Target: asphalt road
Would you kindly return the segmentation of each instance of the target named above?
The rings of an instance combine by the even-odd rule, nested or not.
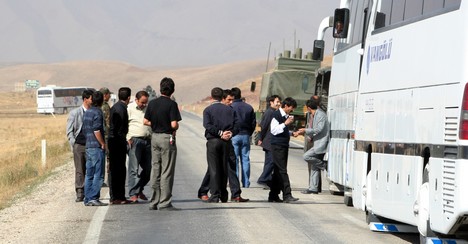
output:
[[[243,188],[242,196],[251,200],[246,203],[205,203],[197,198],[197,191],[207,167],[202,123],[200,118],[192,114],[182,113],[183,120],[177,135],[178,153],[173,196],[173,204],[181,211],[149,211],[147,203],[102,207],[97,208],[86,235],[85,242],[92,243],[258,243],[413,243],[419,240],[416,234],[396,234],[371,232],[366,225],[364,213],[351,207],[346,207],[343,203],[343,197],[330,195],[326,189],[320,195],[304,195],[300,193],[308,184],[307,166],[302,159],[302,149],[290,149],[288,169],[294,196],[301,199],[296,203],[271,203],[267,202],[268,192],[255,183],[262,171],[264,154],[260,147],[252,145],[251,158],[251,188]],[[145,194],[151,196],[151,189],[146,186]]]

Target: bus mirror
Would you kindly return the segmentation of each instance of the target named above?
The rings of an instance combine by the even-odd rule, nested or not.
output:
[[[386,16],[385,13],[377,12],[376,16],[375,25],[375,29],[379,29],[380,28],[385,27],[385,20]]]
[[[313,60],[323,61],[323,57],[324,49],[325,42],[322,40],[315,40],[314,43],[314,45],[312,57]]]
[[[341,9],[335,9],[334,17],[333,30],[333,37],[336,38],[346,38],[348,34],[349,18],[349,9],[343,8]]]
[[[256,88],[256,82],[254,81],[251,82],[250,91],[253,92],[254,92]]]

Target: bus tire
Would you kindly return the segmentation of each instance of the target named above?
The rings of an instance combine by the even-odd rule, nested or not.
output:
[[[352,197],[348,196],[345,195],[344,198],[344,204],[349,207],[353,206],[353,202]]]

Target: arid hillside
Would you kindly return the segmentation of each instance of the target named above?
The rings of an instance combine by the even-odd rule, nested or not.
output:
[[[179,105],[183,106],[188,110],[199,110],[198,106],[203,107],[208,102],[211,88],[217,86],[224,88],[240,87],[247,102],[251,104],[256,110],[258,106],[258,97],[261,86],[261,77],[266,68],[266,60],[251,60],[248,61],[193,68],[140,68],[126,63],[107,61],[82,61],[47,64],[8,64],[0,65],[0,92],[11,93],[14,89],[16,83],[30,79],[39,80],[42,86],[50,85],[65,86],[86,86],[98,88],[105,86],[116,92],[119,87],[128,86],[135,92],[149,85],[158,92],[160,80],[164,77],[172,77],[176,83],[176,89],[175,96]],[[0,112],[5,111],[12,113],[13,111],[22,112],[26,110],[35,111],[35,95],[32,91],[25,94],[15,93],[7,95],[9,102],[0,104]],[[327,56],[321,66],[331,65],[331,56]],[[250,92],[250,85],[252,81],[256,81],[256,92]],[[274,61],[270,61],[269,69],[275,68]],[[31,104],[25,105],[24,99],[28,100]]]
[[[260,76],[265,70],[265,60],[252,60],[248,61],[193,68],[179,68],[175,69],[167,68],[140,68],[126,63],[109,61],[81,61],[47,64],[17,64],[5,65],[0,67],[0,91],[8,92],[13,91],[16,83],[31,79],[40,81],[42,86],[50,85],[65,86],[87,86],[98,88],[104,86],[109,87],[112,91],[116,91],[119,87],[128,86],[136,91],[150,85],[158,92],[159,86],[159,81],[164,77],[170,77],[174,79],[176,83],[176,90],[175,95],[179,105],[190,104],[209,96],[210,89],[215,86],[219,86],[223,88],[229,88],[237,85],[247,80],[253,79]]]

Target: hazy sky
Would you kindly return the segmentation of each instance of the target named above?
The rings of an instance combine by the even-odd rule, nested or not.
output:
[[[270,58],[286,49],[291,50],[300,43],[304,53],[312,51],[313,42],[317,35],[317,28],[324,17],[332,15],[334,10],[339,4],[339,0],[170,0],[140,0],[136,1],[120,0],[0,0],[0,28],[3,36],[0,40],[0,62],[59,62],[73,60],[117,60],[140,66],[200,66],[255,59],[267,59],[269,42],[272,44]],[[330,53],[332,47],[331,38],[327,38],[326,52]],[[331,37],[330,29],[325,35]]]

